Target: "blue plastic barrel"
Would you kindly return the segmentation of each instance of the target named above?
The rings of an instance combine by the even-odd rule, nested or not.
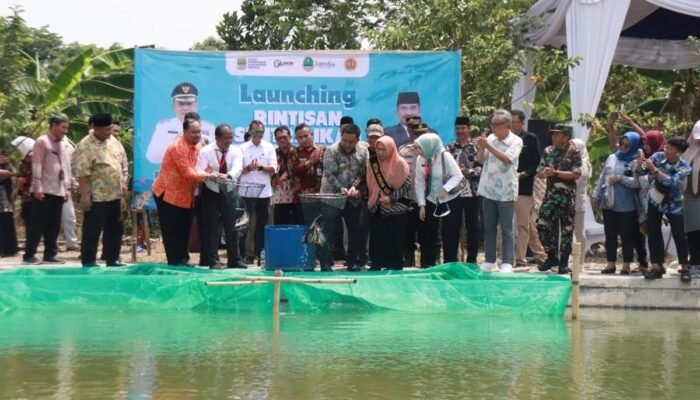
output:
[[[274,270],[278,269],[286,271],[313,270],[315,266],[315,246],[303,243],[301,239],[306,229],[306,225],[267,225],[265,228],[265,269],[270,270]]]

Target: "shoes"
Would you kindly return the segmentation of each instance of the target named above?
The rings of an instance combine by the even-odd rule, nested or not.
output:
[[[139,253],[145,252],[147,250],[145,246],[139,245],[137,245],[136,248],[136,252]]]
[[[683,283],[690,283],[692,279],[690,271],[687,267],[686,269],[682,269],[680,273],[680,281]]]
[[[507,263],[504,263],[499,266],[499,272],[504,273],[512,273],[513,271],[513,267],[511,264]]]
[[[65,261],[54,256],[55,257],[44,257],[43,262],[43,264],[65,264]]]
[[[495,263],[485,262],[481,264],[480,268],[482,272],[489,272],[496,267],[496,265]]]
[[[553,254],[549,254],[547,259],[543,264],[538,266],[538,270],[542,272],[543,272],[547,271],[556,266],[558,266],[559,262],[558,256],[554,255],[557,253],[551,253]]]
[[[99,267],[100,265],[95,262],[91,262],[87,263],[83,263],[82,266],[84,268],[90,268]]]
[[[644,273],[644,278],[648,280],[660,279],[662,278],[665,271],[662,271],[661,269],[653,268],[655,269],[651,269]]]
[[[333,270],[331,266],[321,266],[321,271],[323,271],[332,272]]]
[[[247,269],[248,265],[242,261],[238,260],[232,263],[229,263],[228,268],[243,269]]]
[[[695,266],[690,266],[689,270],[692,278],[700,278],[700,265],[693,265]]]
[[[80,247],[75,245],[71,246],[67,246],[65,249],[65,252],[74,251],[80,251]]]
[[[36,265],[40,264],[40,261],[34,256],[30,256],[32,257],[24,257],[23,260],[22,264],[25,265]]]
[[[210,269],[224,269],[226,268],[223,264],[219,263],[216,263],[209,266]]]
[[[602,270],[601,269],[601,274],[615,274],[616,270],[616,267],[614,266],[610,266],[612,267],[607,267]]]
[[[516,261],[516,267],[520,268],[528,266],[527,265],[527,263],[523,261]]]
[[[116,261],[111,263],[107,263],[106,266],[109,267],[124,267],[129,265],[127,264],[122,262],[118,260]]]
[[[558,274],[568,274],[572,272],[568,266],[570,254],[566,252],[563,252],[559,260],[558,269]]]
[[[361,267],[360,267],[356,265],[351,265],[353,266],[348,266],[347,269],[348,272],[356,272],[361,271]]]

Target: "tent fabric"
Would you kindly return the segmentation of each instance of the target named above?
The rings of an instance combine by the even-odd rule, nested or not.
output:
[[[696,0],[540,0],[529,9],[527,16],[533,20],[530,30],[524,36],[524,46],[538,46],[551,45],[557,47],[567,44],[570,57],[577,55],[584,57],[580,65],[570,70],[570,75],[573,121],[579,120],[581,113],[593,115],[597,108],[611,62],[646,69],[686,69],[700,66],[700,56],[695,45],[688,40],[678,39],[700,31],[700,1]],[[535,89],[529,78],[532,74],[529,57],[525,57],[523,64],[523,76],[514,86],[512,99],[534,99]],[[589,130],[580,124],[575,124],[575,137],[587,140]],[[680,29],[665,29],[659,26],[660,22]],[[522,100],[516,100],[514,106],[522,104]],[[605,10],[615,11],[614,16]],[[697,23],[691,23],[697,17]]]
[[[582,61],[579,65],[570,69],[571,107],[574,125],[574,137],[579,138],[586,142],[589,135],[589,128],[577,121],[580,115],[595,115],[607,78],[624,20],[626,14],[630,4],[630,0],[600,1],[593,2],[574,1],[567,14],[566,24],[567,32],[567,51],[570,58],[581,57]]]
[[[657,6],[685,14],[700,17],[700,1],[694,0],[645,0],[648,2]]]

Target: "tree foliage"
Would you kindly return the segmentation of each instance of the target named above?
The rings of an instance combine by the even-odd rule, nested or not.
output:
[[[217,26],[217,33],[228,50],[282,50],[315,49],[360,49],[360,33],[365,16],[364,6],[370,2],[366,0],[281,0],[277,1],[255,0],[243,0],[240,11],[225,13],[222,20]]]

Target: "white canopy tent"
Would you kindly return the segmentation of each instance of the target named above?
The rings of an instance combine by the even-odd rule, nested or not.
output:
[[[569,70],[572,116],[574,123],[574,136],[587,141],[589,134],[589,128],[576,122],[582,114],[595,115],[611,64],[622,64],[649,69],[685,69],[700,66],[700,55],[697,45],[688,40],[689,36],[700,37],[700,0],[540,0],[529,9],[528,14],[536,20],[526,34],[526,44],[532,46],[551,45],[557,47],[566,44],[569,57],[581,57],[581,64]],[[529,118],[529,111],[523,102],[532,103],[535,97],[535,85],[529,78],[533,73],[533,59],[529,54],[523,62],[524,75],[513,89],[513,107],[525,110]]]

